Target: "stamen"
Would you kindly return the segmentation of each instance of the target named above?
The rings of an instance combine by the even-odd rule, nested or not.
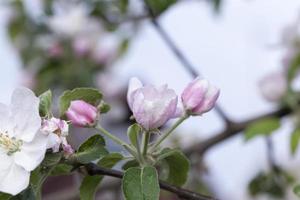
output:
[[[16,152],[20,151],[22,146],[23,142],[22,140],[19,140],[14,137],[9,137],[7,133],[8,132],[2,133],[0,131],[0,148],[4,149],[6,151],[9,156]]]

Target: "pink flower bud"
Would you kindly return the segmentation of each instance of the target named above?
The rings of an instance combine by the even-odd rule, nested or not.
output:
[[[259,81],[259,88],[262,95],[265,99],[271,102],[276,102],[281,100],[285,94],[287,90],[288,85],[287,83],[286,76],[284,72],[274,72],[270,74],[269,74]]]
[[[219,89],[212,85],[206,80],[198,77],[190,83],[188,85],[184,90],[181,97],[185,109],[190,112],[194,115],[200,115],[211,110],[214,106],[216,101],[219,96]]]
[[[136,78],[132,78],[130,81],[128,91],[127,98],[129,106],[130,107],[137,122],[143,127],[148,130],[154,129],[160,127],[166,123],[167,121],[175,116],[177,104],[177,96],[173,90],[167,88],[167,84],[160,87],[155,87],[151,85],[147,86],[143,86],[141,82]]]
[[[87,126],[92,125],[95,123],[97,116],[97,108],[90,104],[82,100],[74,100],[76,101],[72,101],[69,108],[66,113],[66,115],[71,122],[73,124],[80,127],[84,127]]]

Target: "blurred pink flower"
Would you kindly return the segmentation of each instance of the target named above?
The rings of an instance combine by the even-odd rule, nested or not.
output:
[[[57,58],[62,56],[64,52],[64,50],[60,43],[56,42],[52,44],[52,46],[51,44],[47,50],[47,51],[49,57]]]
[[[98,41],[95,46],[91,53],[91,57],[94,61],[95,62],[99,64],[103,64],[105,65],[109,64],[117,57],[118,51],[118,42],[116,38],[107,36],[102,36],[101,40]]]
[[[98,73],[95,78],[95,83],[100,90],[105,94],[105,98],[108,99],[114,100],[114,98],[118,98],[117,96],[123,95],[122,94],[124,87],[123,81],[119,80],[122,79],[112,72],[108,71],[102,71]]]
[[[259,82],[259,88],[262,95],[265,99],[271,102],[277,102],[281,100],[285,94],[287,90],[288,85],[287,84],[286,75],[284,72],[280,71],[278,72],[274,72],[269,74],[264,77]]]
[[[25,87],[32,89],[34,89],[37,83],[36,77],[36,73],[33,70],[29,69],[23,69],[21,72],[20,84]]]
[[[91,50],[92,46],[91,41],[89,38],[85,37],[76,37],[73,41],[72,45],[74,53],[78,56],[84,56],[88,54]]]

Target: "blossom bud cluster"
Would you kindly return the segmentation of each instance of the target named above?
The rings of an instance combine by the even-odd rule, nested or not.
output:
[[[183,109],[178,106],[178,97],[174,90],[170,89],[165,85],[158,87],[151,85],[144,86],[138,78],[131,78],[128,89],[127,98],[128,104],[136,121],[145,129],[150,130],[158,128],[165,124],[170,119],[179,117],[185,115],[201,115],[211,110],[214,106],[219,95],[219,89],[212,85],[206,80],[199,78],[197,78],[189,84],[188,84],[181,95],[181,100],[183,107]]]

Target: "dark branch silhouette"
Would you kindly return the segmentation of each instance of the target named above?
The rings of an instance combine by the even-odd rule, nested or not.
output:
[[[260,120],[272,117],[276,117],[280,118],[286,116],[292,112],[292,110],[288,108],[282,108],[275,111],[259,116],[240,122],[230,124],[226,129],[212,137],[197,144],[187,149],[186,148],[185,154],[190,155],[194,153],[196,154],[203,155],[207,150],[216,145],[229,138],[230,138],[243,131],[251,124]]]
[[[159,181],[160,187],[162,189],[170,192],[175,194],[180,198],[190,200],[218,200],[215,198],[211,197],[197,193],[178,187],[167,183],[163,181]],[[92,163],[88,163],[90,164],[84,165],[89,175],[102,175],[109,176],[117,178],[122,179],[123,175],[123,172],[117,170],[104,168]]]

